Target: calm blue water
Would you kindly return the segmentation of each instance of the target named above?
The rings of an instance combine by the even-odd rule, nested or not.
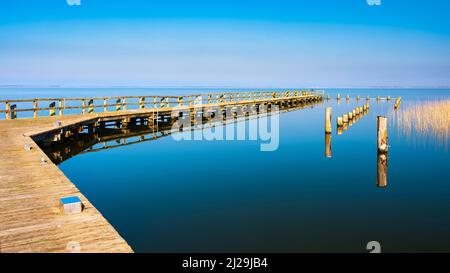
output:
[[[409,141],[394,122],[389,120],[389,143],[387,188],[377,187],[376,115],[389,115],[393,107],[393,101],[376,103],[372,100],[370,111],[339,136],[333,126],[331,159],[325,156],[324,107],[333,107],[333,125],[336,117],[353,109],[357,104],[353,98],[348,105],[343,98],[339,104],[334,100],[307,109],[280,114],[280,147],[274,152],[260,152],[260,141],[176,141],[170,136],[155,140],[95,153],[78,155],[62,163],[60,167],[65,173],[129,243],[136,252],[328,252],[365,251],[367,241],[381,242],[382,251],[450,251],[450,160],[448,148],[429,137],[417,137],[415,142]],[[333,96],[337,93],[360,95],[403,97],[402,107],[412,102],[440,98],[450,98],[450,90],[325,90]],[[69,89],[53,95],[82,96],[94,93],[123,95],[123,90],[106,90],[82,91]],[[133,95],[153,93],[166,94],[173,92],[199,93],[199,90],[129,90]],[[33,93],[0,89],[1,96],[31,97]],[[40,90],[34,91],[41,96],[48,96]]]

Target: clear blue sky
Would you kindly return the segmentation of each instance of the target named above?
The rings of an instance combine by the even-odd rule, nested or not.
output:
[[[0,84],[47,85],[53,84],[69,86],[91,85],[96,86],[224,86],[247,87],[325,87],[412,86],[450,87],[450,0],[381,0],[381,6],[369,6],[365,0],[232,1],[210,0],[206,1],[186,0],[155,1],[149,0],[81,0],[81,6],[69,6],[65,0],[6,0],[0,2]]]

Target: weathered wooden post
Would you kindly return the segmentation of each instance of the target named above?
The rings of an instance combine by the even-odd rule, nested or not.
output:
[[[163,96],[160,100],[160,107],[163,108],[165,107],[165,99]]]
[[[104,105],[103,109],[104,107],[104,112],[108,112],[108,101],[106,97],[105,97],[103,101],[103,107]]]
[[[88,104],[88,113],[90,114],[94,112],[94,103],[93,99],[89,99]]]
[[[376,102],[379,103],[380,99],[380,97],[378,96],[376,96]]]
[[[370,96],[367,96],[366,99],[366,101],[370,101]]]
[[[5,103],[5,119],[11,119],[11,110],[10,103],[11,102],[7,101]]]
[[[349,103],[350,99],[349,94],[347,94],[346,99],[347,103]]]
[[[332,157],[331,140],[332,135],[330,134],[325,134],[325,155],[327,158],[331,158]]]
[[[358,95],[356,99],[358,103],[360,100],[360,96]]]
[[[167,107],[170,107],[170,102],[169,97],[166,97]]]
[[[399,108],[401,101],[401,97],[398,97],[396,100],[394,107],[395,111],[396,110]]]
[[[378,116],[377,119],[377,140],[378,152],[381,153],[387,153],[388,151],[388,139],[387,118],[384,116]]]
[[[116,109],[114,110],[119,111],[121,110],[121,99],[119,98],[117,99],[116,100]]]
[[[59,106],[58,104],[59,108],[59,116],[63,116],[63,103],[62,99],[59,99]]]
[[[385,153],[377,153],[377,186],[381,188],[383,188],[387,187],[387,167],[388,155]]]
[[[337,126],[339,127],[343,126],[343,118],[341,117],[337,117]]]
[[[82,114],[85,114],[86,112],[86,99],[82,99]]]
[[[387,100],[388,102],[392,99],[391,98],[390,96],[387,96]]]
[[[17,117],[17,112],[16,110],[17,106],[18,105],[14,104],[10,106],[11,116],[10,114],[11,118],[12,119],[16,119]]]
[[[353,119],[353,113],[351,110],[348,114],[348,117],[349,121]]]
[[[33,114],[34,118],[37,118],[38,116],[38,101],[39,100],[35,99],[33,101]]]
[[[338,92],[337,97],[338,102],[340,99],[340,94]]]
[[[126,109],[127,103],[126,104],[126,99],[124,96],[123,100],[123,104],[122,102],[123,108],[123,110],[126,111],[127,107]]]
[[[49,105],[49,116],[55,116],[56,110],[56,104],[55,102],[51,102]]]
[[[352,117],[355,118],[356,116],[356,111],[354,108],[352,111]]]
[[[343,114],[342,119],[344,124],[347,123],[348,123],[349,119],[348,114]]]
[[[330,97],[328,93],[326,99],[329,100],[330,100]]]
[[[140,97],[139,100],[139,107],[140,109],[144,109],[145,107],[145,97]]]
[[[331,107],[327,107],[326,109],[325,116],[325,133],[330,134],[332,133],[332,120],[331,122],[332,116],[332,109]]]

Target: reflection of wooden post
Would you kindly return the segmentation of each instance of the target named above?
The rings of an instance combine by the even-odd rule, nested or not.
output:
[[[387,165],[388,155],[385,153],[378,153],[377,160],[377,186],[380,187],[387,187]]]
[[[360,96],[358,95],[356,99],[358,103],[360,100]]]
[[[377,119],[377,140],[378,152],[381,153],[387,153],[388,149],[388,139],[387,122],[387,118],[384,116],[378,116]]]
[[[345,124],[344,126],[339,126],[337,129],[337,135],[341,135],[343,132]]]
[[[331,136],[332,138],[331,134],[325,134],[325,155],[327,158],[331,158],[332,157],[331,142]]]
[[[395,110],[397,110],[400,105],[401,101],[401,97],[398,97],[396,100],[394,107]]]
[[[325,133],[329,134],[332,133],[331,116],[332,116],[331,111],[332,113],[332,109],[331,107],[327,107],[326,109],[325,118]]]

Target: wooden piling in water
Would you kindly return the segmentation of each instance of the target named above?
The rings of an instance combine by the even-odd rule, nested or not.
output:
[[[326,109],[325,116],[325,133],[329,134],[332,133],[332,127],[331,123],[332,115],[332,109],[331,107],[327,107]]]
[[[347,123],[348,123],[349,119],[348,114],[343,114],[342,119],[344,124]]]
[[[337,126],[339,127],[343,126],[343,118],[341,117],[337,117]]]
[[[339,102],[340,98],[340,94],[337,94],[337,99]]]
[[[353,113],[351,110],[348,114],[348,117],[349,121],[353,119]]]
[[[396,100],[394,107],[395,111],[396,110],[399,108],[401,101],[401,97],[398,97]]]
[[[387,153],[388,151],[388,140],[387,117],[383,116],[378,116],[377,119],[377,142],[378,152],[381,153]]]

